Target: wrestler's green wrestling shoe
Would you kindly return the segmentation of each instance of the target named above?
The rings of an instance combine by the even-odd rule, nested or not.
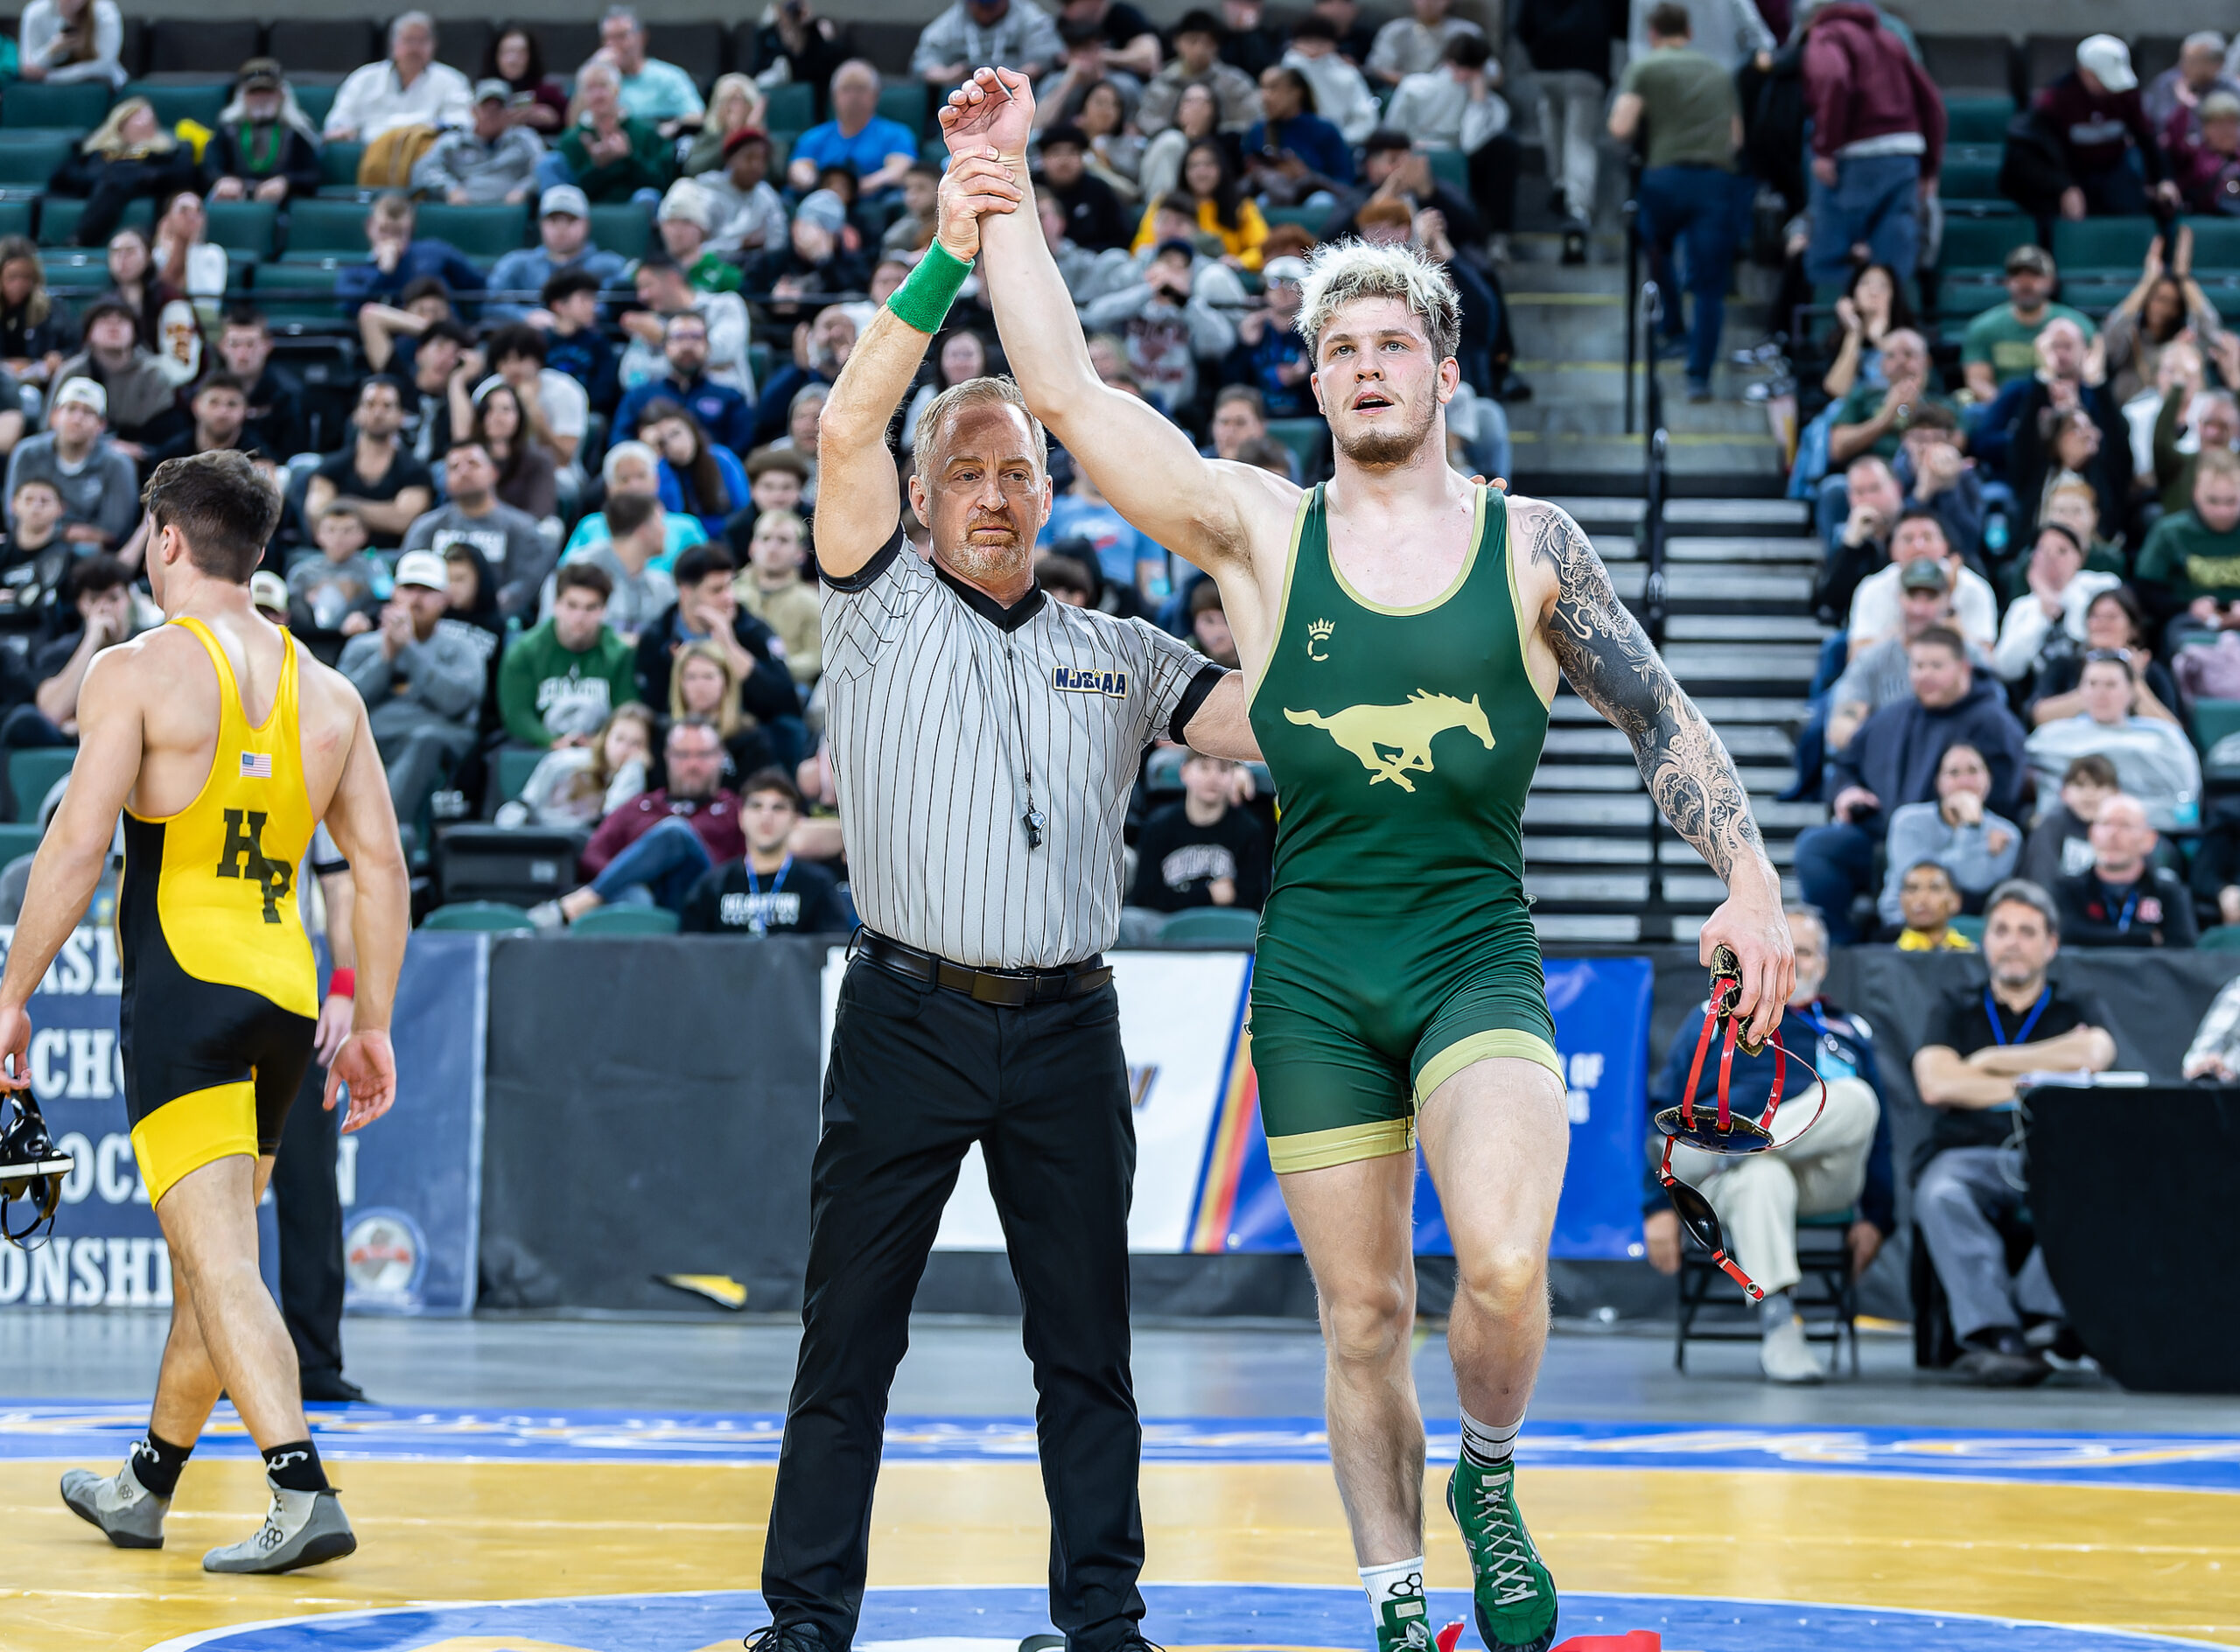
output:
[[[1512,1463],[1490,1470],[1477,1466],[1466,1457],[1460,1460],[1448,1484],[1448,1505],[1460,1527],[1472,1561],[1476,1624],[1488,1652],[1546,1652],[1555,1640],[1559,1600],[1552,1577],[1538,1554],[1515,1502]]]
[[[1412,1587],[1372,1602],[1376,1621],[1376,1652],[1432,1652],[1432,1639],[1429,1626],[1428,1603],[1418,1575],[1412,1578]]]

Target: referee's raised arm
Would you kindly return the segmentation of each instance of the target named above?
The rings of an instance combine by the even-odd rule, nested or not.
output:
[[[892,537],[900,519],[900,480],[886,435],[920,368],[926,348],[978,254],[980,215],[1012,213],[1022,196],[1008,172],[995,160],[975,158],[952,161],[938,189],[936,235],[915,270],[865,329],[833,387],[819,424],[818,564],[828,578],[844,579],[858,572]]]

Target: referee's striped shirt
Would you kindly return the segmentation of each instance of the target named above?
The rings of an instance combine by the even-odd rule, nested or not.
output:
[[[854,576],[822,581],[822,606],[827,724],[853,895],[864,924],[879,934],[970,967],[1059,968],[1106,949],[1116,939],[1123,894],[1123,818],[1145,746],[1172,726],[1184,727],[1223,672],[1181,642],[1141,620],[1122,620],[1051,600],[1038,588],[1009,609],[914,555],[900,533]],[[1045,816],[1040,848],[1031,848],[1022,817],[1029,811]]]

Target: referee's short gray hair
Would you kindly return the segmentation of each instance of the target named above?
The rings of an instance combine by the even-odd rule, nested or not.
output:
[[[2058,938],[2061,929],[2060,917],[2054,902],[2043,886],[2027,878],[2010,878],[1994,887],[1986,899],[1984,908],[1986,919],[2002,905],[2011,903],[2022,904],[2038,913],[2045,921],[2049,934]]]
[[[1016,408],[1025,420],[1031,433],[1039,471],[1047,473],[1047,440],[1044,427],[1032,411],[1022,391],[1012,377],[990,375],[966,380],[938,394],[920,414],[914,432],[913,448],[920,474],[930,475],[939,466],[938,438],[944,440],[957,415],[971,408],[999,404]]]
[[[1460,332],[1460,300],[1452,281],[1438,264],[1412,246],[1372,244],[1357,239],[1317,247],[1309,255],[1296,328],[1308,346],[1310,360],[1319,357],[1319,338],[1341,305],[1362,299],[1395,299],[1405,304],[1422,322],[1436,357],[1441,360],[1456,354]]]

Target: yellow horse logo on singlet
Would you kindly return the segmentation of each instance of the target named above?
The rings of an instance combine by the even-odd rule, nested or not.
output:
[[[1466,702],[1449,695],[1419,690],[1398,705],[1357,704],[1326,717],[1317,712],[1284,710],[1284,717],[1293,724],[1323,729],[1340,748],[1354,755],[1370,773],[1372,785],[1388,780],[1410,794],[1415,788],[1409,772],[1432,772],[1432,741],[1440,732],[1457,727],[1478,738],[1488,751],[1496,744],[1477,694]]]

